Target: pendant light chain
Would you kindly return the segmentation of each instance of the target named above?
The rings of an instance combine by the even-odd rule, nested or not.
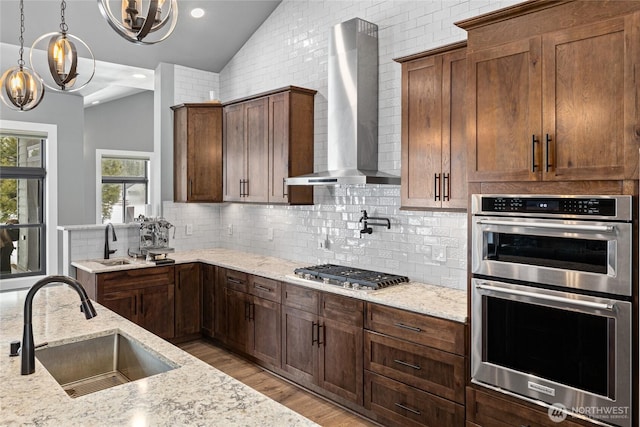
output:
[[[20,48],[19,52],[20,58],[18,62],[19,66],[24,66],[25,63],[23,59],[24,47],[23,48],[24,43],[24,39],[23,35],[25,30],[24,19],[24,11],[23,0],[20,0],[20,35],[19,40],[20,44]]]
[[[65,16],[66,2],[67,1],[63,0],[61,2],[61,21],[60,28],[61,32],[63,35],[67,33],[68,29],[68,27],[65,21]]]

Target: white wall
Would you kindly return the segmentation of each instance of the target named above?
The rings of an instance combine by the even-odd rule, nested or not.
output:
[[[193,222],[194,235],[218,233],[218,246],[283,257],[309,263],[332,262],[405,274],[416,280],[462,289],[466,288],[466,213],[431,211],[420,212],[399,210],[400,190],[398,186],[367,186],[363,187],[316,187],[314,206],[299,207],[229,204],[208,206],[206,220],[202,221],[192,206],[164,202],[165,217],[177,226],[175,246],[185,249],[202,244],[184,234],[186,224]],[[511,5],[520,1],[465,0],[421,1],[321,1],[284,0],[220,73],[219,80],[222,101],[226,101],[289,85],[296,85],[318,90],[315,100],[315,171],[327,168],[327,65],[328,37],[331,26],[356,16],[379,25],[379,169],[400,174],[401,102],[400,98],[401,66],[392,60],[467,38],[465,32],[454,26],[453,22]],[[360,209],[366,209],[370,215],[390,217],[392,230],[375,227],[373,234],[359,238]],[[329,236],[329,250],[318,249],[318,239]],[[233,227],[233,235],[228,234],[228,225]],[[267,238],[273,228],[273,241]]]

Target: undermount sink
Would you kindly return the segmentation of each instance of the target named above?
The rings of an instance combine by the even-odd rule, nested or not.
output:
[[[127,259],[112,259],[114,260],[110,260],[96,261],[99,263],[105,266],[117,266],[131,264],[131,261]]]
[[[74,398],[172,370],[178,367],[162,359],[156,354],[142,346],[139,342],[118,332],[107,335],[65,344],[48,346],[37,349],[35,353],[36,357],[67,393],[70,397]]]

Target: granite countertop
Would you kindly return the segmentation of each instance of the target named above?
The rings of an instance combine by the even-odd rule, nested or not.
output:
[[[467,295],[466,291],[412,281],[408,283],[397,285],[374,291],[356,291],[334,286],[315,284],[296,278],[293,274],[294,269],[307,266],[307,264],[269,256],[260,255],[221,248],[213,249],[186,251],[172,253],[168,255],[178,263],[201,262],[245,272],[251,274],[318,289],[324,291],[348,296],[389,306],[460,322],[467,323]],[[71,262],[73,266],[91,273],[98,273],[138,268],[155,267],[154,263],[143,261],[135,261],[130,264],[107,267],[93,260]]]
[[[52,426],[74,425],[99,426],[151,425],[156,426],[198,425],[217,426],[265,426],[270,425],[311,426],[316,424],[254,390],[98,304],[94,303],[98,316],[87,321],[79,310],[80,301],[76,292],[66,285],[50,285],[40,290],[35,296],[33,306],[33,325],[35,344],[48,342],[49,346],[104,335],[111,331],[118,331],[133,338],[178,367],[170,371],[73,399],[58,384],[36,358],[36,369],[34,374],[24,376],[20,374],[21,357],[8,357],[10,341],[22,339],[23,309],[26,291],[0,292],[0,383],[4,386],[0,397],[0,426],[25,425]]]

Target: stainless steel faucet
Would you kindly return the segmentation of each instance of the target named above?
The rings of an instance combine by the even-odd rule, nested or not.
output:
[[[112,232],[112,239],[115,243],[117,240],[117,238],[114,227],[112,223],[108,223],[105,229],[105,238],[104,255],[104,259],[109,259],[110,255],[114,253],[118,250],[116,249],[110,250],[109,245],[109,228],[111,228]]]
[[[35,283],[30,289],[26,297],[24,308],[24,323],[21,356],[21,375],[29,375],[35,372],[35,349],[33,337],[32,320],[32,302],[35,295],[41,288],[51,283],[66,283],[76,290],[80,297],[81,301],[81,310],[87,319],[94,318],[97,314],[88,297],[85,290],[81,284],[73,278],[66,276],[48,276]]]

